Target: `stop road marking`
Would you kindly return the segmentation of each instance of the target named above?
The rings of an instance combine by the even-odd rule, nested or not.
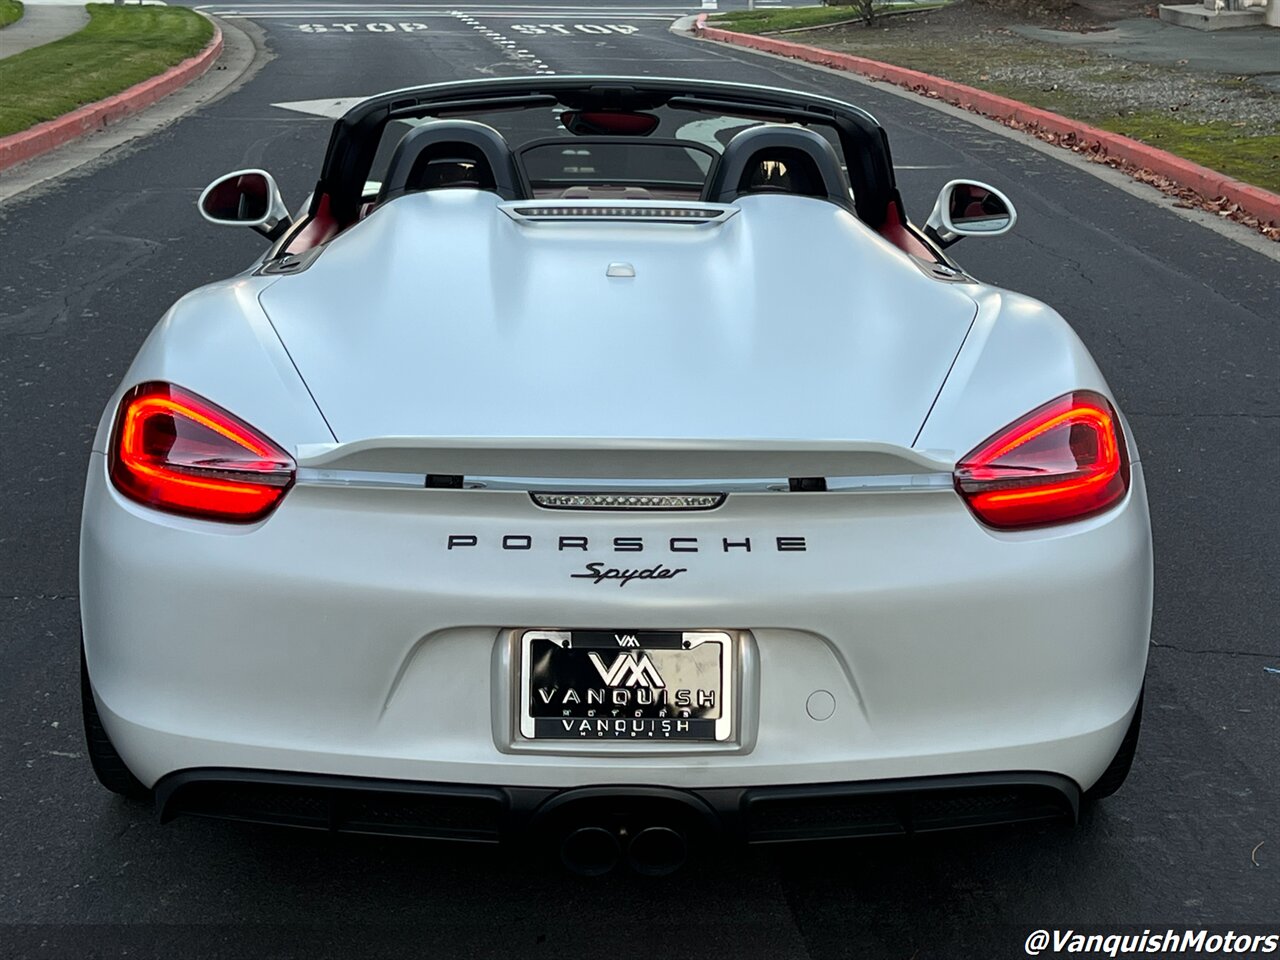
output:
[[[402,32],[411,33],[429,30],[425,23],[417,22],[399,22],[395,23],[377,22],[363,23],[335,23],[327,24],[308,23],[300,24],[299,28],[302,32],[311,33],[342,32],[349,33],[358,32],[362,26],[366,32],[381,33],[391,33]]]
[[[638,32],[640,27],[630,24],[608,23],[585,23],[568,25],[559,23],[541,23],[537,24],[512,24],[510,30],[527,35],[537,35],[550,33],[564,35],[570,35],[575,31],[586,34],[605,35],[609,34],[630,35]]]

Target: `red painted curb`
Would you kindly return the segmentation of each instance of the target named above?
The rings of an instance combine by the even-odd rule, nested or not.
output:
[[[118,94],[76,109],[62,116],[0,139],[0,171],[37,157],[82,136],[101,129],[153,104],[204,74],[223,50],[223,35],[215,23],[213,37],[204,50],[163,73],[135,85]]]
[[[1099,148],[1106,156],[1152,171],[1209,199],[1224,197],[1254,217],[1280,227],[1280,195],[1232,178],[1147,144],[1005,97],[914,70],[848,54],[839,53],[792,42],[705,27],[705,13],[697,18],[696,32],[706,39],[738,45],[855,73],[908,88],[921,95],[950,102],[998,120],[1011,120],[1060,136],[1073,136],[1080,145]]]

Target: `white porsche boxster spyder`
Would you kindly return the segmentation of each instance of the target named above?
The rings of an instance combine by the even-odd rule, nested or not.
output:
[[[313,196],[295,219],[265,171],[238,171],[211,184],[199,201],[207,219],[255,227],[272,246],[247,272],[183,296],[149,336],[102,416],[89,461],[81,538],[82,690],[90,759],[106,788],[153,801],[163,820],[184,813],[346,831],[485,841],[530,837],[553,844],[572,869],[597,874],[624,860],[646,874],[673,870],[698,843],[868,836],[1077,815],[1081,804],[1116,791],[1131,767],[1140,719],[1152,600],[1152,554],[1142,464],[1111,390],[1070,326],[1044,303],[976,281],[944,253],[961,236],[1004,234],[1016,219],[1009,199],[985,183],[948,182],[923,229],[907,221],[883,130],[865,110],[823,97],[744,85],[646,78],[537,76],[402,89],[360,102],[336,123]]]

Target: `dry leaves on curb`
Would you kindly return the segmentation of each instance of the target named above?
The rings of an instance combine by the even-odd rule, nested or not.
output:
[[[1091,161],[1112,167],[1175,198],[1175,206],[1185,209],[1197,209],[1229,219],[1257,231],[1269,240],[1280,242],[1280,224],[1266,222],[1244,210],[1226,197],[1206,198],[1195,191],[1159,174],[1133,163],[1109,156],[1105,148],[1095,141],[1085,141],[1073,133],[1063,135],[1050,132],[1033,123],[1026,123],[1010,118],[994,117],[1002,124],[1032,135],[1043,141],[1071,150]],[[907,86],[913,93],[959,106],[963,105],[919,84]],[[965,107],[971,112],[987,115],[971,107]]]
[[[1175,206],[1185,209],[1199,209],[1234,221],[1257,231],[1270,240],[1280,242],[1280,225],[1264,222],[1225,197],[1207,198],[1169,178],[1130,162],[1110,156],[1101,144],[1083,140],[1074,134],[1061,135],[1045,131],[1035,124],[1028,124],[1010,119],[1001,121],[1007,125],[1031,134],[1044,141],[1069,149],[1091,161],[1112,167],[1175,198]]]

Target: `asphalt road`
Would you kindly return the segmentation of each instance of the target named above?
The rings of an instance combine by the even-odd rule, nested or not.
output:
[[[572,9],[464,8],[518,47],[500,45],[442,7],[226,5],[215,9],[256,13],[276,57],[239,91],[92,165],[0,205],[0,941],[0,956],[608,956],[941,958],[1018,956],[1031,928],[1280,923],[1280,672],[1280,566],[1280,264],[1018,142],[881,90],[792,64],[673,37],[666,26],[676,11],[583,1]],[[83,753],[76,685],[78,512],[92,426],[143,337],[176,296],[242,268],[259,249],[254,234],[207,226],[192,205],[204,183],[232,168],[267,167],[295,204],[315,180],[330,122],[272,104],[362,95],[410,83],[537,70],[691,75],[813,89],[865,104],[888,125],[909,210],[922,221],[943,181],[965,174],[1000,185],[1017,201],[1022,219],[1007,239],[966,242],[957,253],[976,275],[1050,301],[1075,325],[1115,387],[1142,448],[1157,540],[1157,600],[1143,736],[1136,768],[1123,792],[1087,814],[1079,828],[1010,829],[955,836],[747,853],[660,881],[568,879],[552,865],[469,848],[327,837],[199,821],[158,826],[146,809],[116,800],[96,786]],[[1048,611],[1090,629],[1089,597],[1072,610]]]

